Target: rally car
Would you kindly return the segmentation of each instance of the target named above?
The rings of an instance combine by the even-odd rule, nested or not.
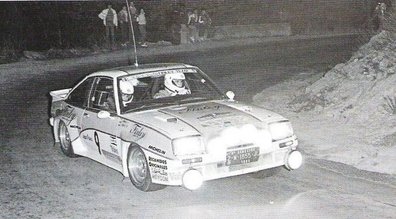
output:
[[[88,75],[73,88],[54,91],[50,92],[52,98],[50,123],[53,127],[55,142],[59,144],[62,152],[69,157],[84,156],[99,162],[122,173],[124,177],[129,177],[135,187],[143,191],[155,190],[167,185],[183,186],[191,190],[198,189],[205,181],[248,173],[263,174],[278,167],[285,167],[290,170],[299,168],[302,163],[302,155],[297,149],[298,141],[288,120],[280,115],[265,109],[235,101],[232,90],[225,93],[219,90],[211,79],[197,67],[185,64],[144,64],[146,65],[120,67],[96,72]]]

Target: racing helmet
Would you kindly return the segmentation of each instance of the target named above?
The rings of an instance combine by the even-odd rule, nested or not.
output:
[[[185,84],[185,75],[182,73],[173,73],[171,74],[166,74],[164,77],[164,84],[167,89],[174,94],[186,94],[190,93]]]
[[[133,84],[129,81],[120,81],[120,84],[121,96],[124,103],[129,103],[133,100],[134,88]]]

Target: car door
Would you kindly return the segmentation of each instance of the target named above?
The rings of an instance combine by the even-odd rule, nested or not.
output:
[[[81,130],[81,126],[82,118],[84,112],[88,104],[89,97],[93,84],[94,78],[87,78],[78,84],[70,93],[65,101],[66,105],[64,111],[62,114],[62,120],[68,128],[69,132],[73,145],[74,152],[77,154],[84,155],[84,150],[85,152],[84,146],[80,143],[76,143],[79,138]]]
[[[117,169],[121,169],[121,147],[119,135],[119,130],[118,126],[120,119],[117,115],[116,110],[114,92],[115,83],[113,79],[109,77],[96,77],[94,83],[93,90],[89,99],[88,106],[83,113],[82,120],[82,139],[90,151],[89,157],[113,168]]]

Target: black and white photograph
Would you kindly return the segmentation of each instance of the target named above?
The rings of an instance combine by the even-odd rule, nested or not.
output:
[[[396,0],[138,0],[74,1],[55,0],[51,1],[0,1],[0,219],[104,218],[256,218],[305,219],[396,218]]]

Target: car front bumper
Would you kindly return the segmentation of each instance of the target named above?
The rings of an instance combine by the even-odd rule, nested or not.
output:
[[[290,154],[295,151],[298,143],[297,139],[294,135],[293,137],[277,142],[273,142],[273,146],[275,149],[269,152],[265,152],[258,155],[254,161],[245,163],[231,164],[227,161],[226,155],[224,153],[223,159],[212,160],[209,155],[200,157],[195,156],[187,160],[191,161],[189,164],[185,159],[168,161],[167,169],[166,173],[163,172],[161,177],[152,171],[152,177],[154,183],[169,185],[184,185],[183,179],[187,172],[192,170],[197,171],[202,175],[202,181],[206,181],[216,179],[245,174],[280,166],[284,166],[289,169],[297,169],[295,168],[290,168],[288,162]],[[288,146],[282,146],[287,143]],[[167,177],[164,177],[165,173]]]

